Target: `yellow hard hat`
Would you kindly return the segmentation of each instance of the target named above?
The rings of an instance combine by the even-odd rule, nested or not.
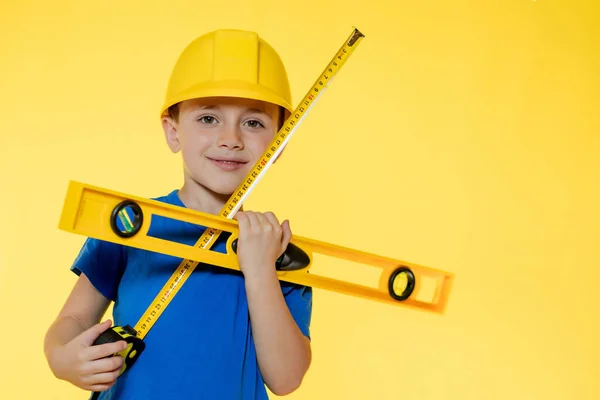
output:
[[[287,110],[285,118],[293,111],[290,85],[285,67],[280,57],[274,49],[255,32],[231,29],[224,29],[207,33],[193,40],[181,53],[170,75],[164,103],[160,111],[161,117],[169,107],[184,100],[208,97],[236,97],[254,99],[276,104]]]

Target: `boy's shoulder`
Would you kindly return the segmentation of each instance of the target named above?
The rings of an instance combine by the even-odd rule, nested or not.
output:
[[[172,190],[165,192],[161,195],[156,195],[152,197],[148,197],[150,198],[150,200],[158,201],[166,203],[173,205],[176,205],[181,207],[185,207],[178,194],[179,193],[179,189],[172,189]]]

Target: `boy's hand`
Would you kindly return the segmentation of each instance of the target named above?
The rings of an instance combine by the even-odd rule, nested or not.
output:
[[[248,211],[239,211],[234,218],[238,221],[239,229],[237,252],[240,268],[245,276],[254,276],[266,273],[275,273],[275,261],[286,249],[292,235],[288,219],[281,224],[272,212],[263,213]]]
[[[67,381],[85,390],[96,391],[104,391],[110,388],[115,382],[120,373],[124,360],[121,356],[108,357],[126,348],[127,342],[121,341],[92,346],[93,342],[106,330],[111,327],[111,320],[106,321],[95,325],[80,334],[64,345],[56,347],[52,352],[51,357],[53,365],[52,369],[57,378]]]

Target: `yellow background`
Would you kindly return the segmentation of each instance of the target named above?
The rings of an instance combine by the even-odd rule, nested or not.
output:
[[[76,279],[68,269],[84,238],[56,229],[67,184],[72,179],[146,197],[161,195],[181,184],[181,156],[169,153],[157,117],[168,75],[180,51],[193,38],[212,29],[228,27],[257,30],[279,51],[289,71],[296,105],[355,25],[367,36],[298,130],[280,161],[267,175],[245,205],[248,209],[273,210],[281,218],[290,218],[293,233],[455,272],[457,278],[446,315],[437,316],[316,289],[312,329],[315,361],[302,387],[290,399],[464,400],[497,399],[600,399],[598,310],[600,274],[600,117],[600,21],[597,2],[544,0],[448,1],[310,1],[290,3],[266,0],[207,2],[106,1],[96,4],[59,0],[51,2],[25,1],[0,6],[0,111],[2,118],[0,280],[1,325],[0,399],[85,399],[88,394],[53,378],[42,353],[43,336]]]

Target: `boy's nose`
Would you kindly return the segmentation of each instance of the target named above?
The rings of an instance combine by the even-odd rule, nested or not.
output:
[[[240,130],[236,127],[224,127],[221,131],[218,138],[218,147],[237,148],[243,148],[243,143],[241,139],[241,134]]]

